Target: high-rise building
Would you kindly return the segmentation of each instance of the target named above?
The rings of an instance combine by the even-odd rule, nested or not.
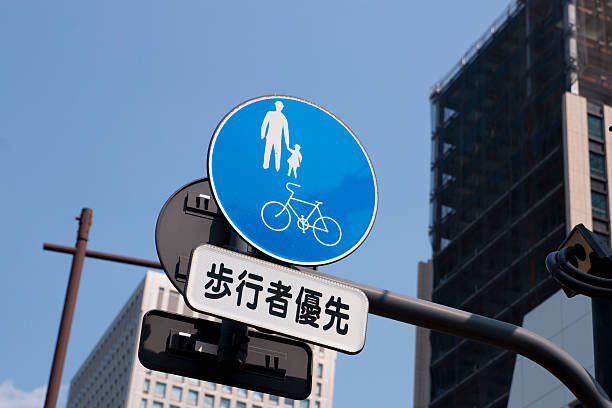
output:
[[[430,386],[429,365],[431,348],[429,342],[429,337],[432,330],[417,326],[415,340],[415,359],[414,382],[413,408],[427,408],[429,400]],[[419,262],[418,267],[418,279],[417,294],[418,298],[426,300],[431,300],[432,284],[432,260],[425,262]]]
[[[433,87],[431,95],[432,137],[430,223],[433,269],[431,299],[436,302],[520,325],[526,314],[558,291],[559,287],[544,267],[545,256],[557,247],[575,224],[582,223],[608,243],[610,238],[609,195],[612,167],[612,140],[607,128],[612,120],[612,0],[524,0],[512,3],[449,73]],[[429,358],[430,391],[419,404],[433,408],[472,407],[498,408],[507,407],[516,355],[508,351],[432,331],[429,335]]]
[[[188,308],[181,297],[164,274],[149,271],[71,381],[68,402],[70,408],[102,407],[176,408],[200,407],[217,408],[332,408],[336,352],[313,345],[312,392],[308,399],[299,401],[204,381],[148,370],[139,362],[137,354],[142,316],[153,308],[205,319],[212,318],[195,312]]]

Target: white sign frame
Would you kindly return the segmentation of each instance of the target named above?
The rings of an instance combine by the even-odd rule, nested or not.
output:
[[[350,354],[356,354],[364,348],[369,306],[368,299],[362,291],[335,281],[310,275],[300,271],[261,260],[205,243],[192,251],[184,296],[186,302],[192,309],[208,314],[241,322],[254,327],[270,330],[287,336],[307,341]],[[285,297],[274,297],[279,288],[279,281],[284,287],[290,286]],[[315,300],[316,304],[314,315],[312,306]],[[310,302],[305,307],[307,296]]]

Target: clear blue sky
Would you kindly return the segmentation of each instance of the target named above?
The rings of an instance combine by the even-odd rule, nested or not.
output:
[[[2,285],[0,300],[0,402],[30,398],[34,407],[49,376],[71,257],[41,250],[43,241],[74,245],[77,225],[74,219],[86,205],[95,211],[88,248],[156,260],[154,233],[156,218],[165,200],[180,186],[205,174],[205,154],[214,128],[231,108],[249,98],[274,93],[300,96],[328,108],[351,127],[370,154],[379,184],[379,213],[370,236],[355,253],[321,271],[409,295],[415,295],[417,261],[429,259],[428,214],[430,139],[429,87],[442,77],[508,4],[509,0],[419,1],[265,1],[221,2],[184,0],[180,1],[0,1],[0,190]],[[365,349],[356,356],[338,355],[334,407],[412,406],[414,327],[370,316]],[[62,383],[67,384],[143,276],[144,269],[86,259]]]

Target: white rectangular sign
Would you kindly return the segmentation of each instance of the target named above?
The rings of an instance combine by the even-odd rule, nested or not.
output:
[[[184,300],[195,310],[244,323],[315,343],[349,353],[358,353],[364,347],[368,309],[368,299],[362,291],[330,280],[309,275],[302,272],[210,245],[201,245],[192,252]]]

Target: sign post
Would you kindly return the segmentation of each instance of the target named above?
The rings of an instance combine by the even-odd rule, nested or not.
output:
[[[251,336],[248,325],[352,354],[358,353],[364,347],[369,301],[362,291],[326,279],[303,273],[297,268],[312,267],[337,261],[350,254],[364,241],[372,227],[377,209],[377,185],[371,162],[360,142],[346,124],[322,107],[299,98],[284,96],[266,96],[247,101],[233,110],[221,121],[212,138],[208,154],[208,179],[197,180],[181,188],[165,204],[158,219],[156,230],[156,246],[163,270],[191,308],[223,319],[215,342],[216,364],[227,372],[243,370],[248,361]],[[270,257],[278,263],[265,262]]]
[[[86,253],[86,248],[89,237],[89,231],[91,224],[93,211],[89,208],[83,208],[80,217],[77,218],[79,225],[68,285],[66,293],[53,361],[50,377],[45,399],[45,408],[55,407],[57,402],[65,359],[78,292],[82,269]]]

